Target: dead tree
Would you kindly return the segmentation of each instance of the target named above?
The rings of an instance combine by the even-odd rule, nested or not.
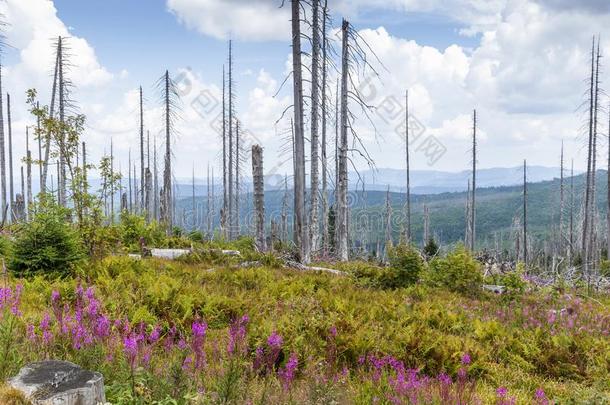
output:
[[[523,165],[523,261],[526,271],[528,264],[528,255],[527,232],[527,164],[525,159]]]
[[[240,170],[241,161],[240,152],[241,147],[240,134],[239,120],[236,120],[235,123],[235,199],[234,210],[235,232],[235,238],[240,236]]]
[[[327,28],[327,24],[328,0],[325,0],[322,13],[323,17],[322,24],[322,60],[321,107],[321,148],[322,170],[322,250],[325,256],[328,251],[328,215],[329,211],[328,192],[328,184],[327,135],[327,102],[326,98],[328,57]]]
[[[172,157],[171,148],[172,136],[174,129],[174,124],[177,117],[177,112],[179,95],[178,95],[175,84],[169,77],[169,72],[166,70],[164,77],[158,83],[159,87],[162,87],[162,96],[164,108],[165,140],[165,150],[163,176],[163,197],[161,201],[162,210],[161,221],[166,228],[167,234],[171,234],[174,223],[174,203],[172,185]]]
[[[212,233],[211,212],[211,201],[210,178],[210,166],[208,162],[207,171],[207,192],[206,196],[207,200],[206,209],[206,233],[209,238]]]
[[[606,248],[607,252],[606,253],[606,259],[610,261],[610,141],[608,144],[608,157],[607,180],[607,227],[606,244],[607,242]],[[609,109],[609,136],[608,134],[610,140],[610,106]]]
[[[471,212],[471,181],[472,180],[468,179],[468,183],[466,197],[466,201],[465,208],[466,206],[465,215],[465,236],[464,240],[465,246],[471,247],[471,222],[470,218]]]
[[[158,173],[157,156],[156,135],[153,139],[153,183],[154,181],[153,188],[153,205],[154,217],[155,221],[159,221],[160,215],[160,195]]]
[[[254,188],[254,206],[255,210],[256,232],[255,240],[257,249],[260,251],[266,251],[266,241],[264,229],[265,220],[264,205],[264,185],[263,162],[262,148],[258,145],[252,145],[252,168]]]
[[[234,227],[235,223],[234,212],[234,179],[233,175],[234,171],[234,156],[233,133],[233,91],[232,68],[232,41],[229,39],[228,80],[228,158],[228,200],[229,198],[228,217],[229,239],[234,239],[235,235],[235,231]]]
[[[111,137],[110,144],[110,177],[111,181],[110,186],[110,204],[111,208],[110,209],[111,223],[114,224],[114,213],[115,215],[114,206],[115,193],[114,174],[114,163],[113,144],[113,140]]]
[[[128,180],[129,200],[129,214],[133,213],[133,200],[132,185],[131,164],[131,148],[129,148],[128,155]]]
[[[29,148],[29,127],[26,126],[26,166],[27,188],[27,200],[26,219],[28,218],[28,214],[32,207],[33,198],[32,191],[32,156],[31,152]]]
[[[139,89],[140,128],[140,177],[140,181],[141,185],[140,188],[141,192],[140,205],[140,211],[144,212],[146,206],[145,203],[145,194],[144,196],[145,188],[145,176],[144,153],[144,133],[143,110],[143,96],[142,85]]]
[[[583,218],[581,247],[585,274],[588,273],[589,250],[590,222],[590,209],[592,197],[591,193],[592,189],[592,171],[594,128],[593,129],[595,102],[595,77],[596,73],[595,66],[595,38],[593,38],[593,42],[591,54],[591,71],[589,93],[589,106],[588,137],[587,160],[587,166],[585,192],[584,213]]]
[[[385,206],[385,236],[384,255],[384,259],[387,260],[388,256],[388,248],[392,243],[392,210],[390,196],[390,190],[389,185],[387,188]]]
[[[367,60],[367,53],[360,43],[362,39],[356,31],[351,29],[349,22],[344,20],[342,24],[341,84],[340,102],[341,106],[341,125],[339,147],[339,155],[337,195],[336,203],[337,207],[336,223],[337,259],[347,262],[349,254],[349,208],[347,203],[348,181],[348,151],[357,153],[366,160],[370,167],[375,166],[363,145],[362,141],[353,128],[352,124],[355,117],[349,109],[348,98],[356,102],[360,107],[363,114],[370,120],[368,114],[369,108],[363,101],[357,89],[349,90],[350,84],[354,82],[350,72],[351,67],[361,72],[370,69],[376,76],[377,73]],[[352,148],[348,144],[348,131],[352,139]],[[370,47],[365,43],[366,49],[370,51]]]
[[[228,203],[228,174],[227,165],[228,161],[227,156],[227,142],[226,119],[226,107],[225,92],[226,94],[225,86],[226,82],[225,67],[223,63],[222,76],[222,136],[223,154],[222,158],[223,178],[223,201],[220,218],[220,224],[223,236],[226,240],[228,238],[227,227]]]
[[[9,203],[10,217],[12,221],[15,219],[14,210],[14,186],[13,165],[12,142],[12,132],[11,115],[11,111],[10,94],[7,93],[7,108],[8,130],[8,146],[9,168],[9,197],[10,201]]]
[[[570,267],[573,263],[574,251],[574,189],[574,163],[572,158],[571,164],[570,183],[570,212],[569,235],[569,261]]]
[[[66,167],[67,161],[65,139],[66,135],[64,130],[66,107],[68,86],[65,79],[64,70],[66,62],[62,37],[59,37],[58,42],[58,73],[59,117],[60,128],[58,136],[60,169],[59,190],[58,189],[60,205],[67,206],[66,195]]]
[[[284,193],[282,201],[281,222],[281,238],[283,243],[286,243],[288,239],[288,223],[287,219],[288,215],[288,195],[287,176],[285,176],[284,183]]]
[[[0,188],[2,207],[1,206],[3,215],[2,219],[2,223],[5,223],[5,217],[8,207],[6,199],[6,175],[5,140],[4,123],[4,119],[2,101],[3,97],[2,88],[2,67],[0,64]]]
[[[473,126],[472,149],[472,192],[470,204],[471,213],[470,214],[470,249],[473,253],[475,249],[476,239],[476,165],[477,161],[476,154],[476,150],[477,144],[476,139],[477,119],[476,108],[473,112]]]
[[[291,0],[292,6],[292,51],[293,73],[294,125],[294,151],[295,159],[294,166],[295,170],[294,175],[294,226],[293,233],[299,261],[304,264],[308,264],[310,260],[310,256],[309,239],[307,230],[305,210],[305,145],[303,111],[302,57],[301,44],[300,11],[300,0]],[[345,243],[347,250],[347,239]],[[347,227],[345,231],[347,234]]]
[[[320,53],[321,49],[320,38],[320,13],[319,6],[320,0],[312,0],[312,46],[311,87],[311,124],[310,122],[311,136],[310,141],[311,151],[310,161],[311,167],[310,176],[311,180],[310,191],[310,210],[309,227],[310,249],[314,253],[318,250],[319,240],[319,177],[318,160],[319,162],[319,109],[320,97],[319,93],[320,83],[319,75],[320,65]]]
[[[406,216],[405,239],[405,243],[410,243],[411,239],[411,207],[410,184],[410,164],[409,141],[409,107],[408,90],[406,90],[405,95],[405,142],[406,164]]]
[[[430,221],[429,208],[425,201],[424,203],[423,212],[424,212],[423,217],[423,245],[421,246],[425,247],[430,238]]]
[[[564,216],[564,146],[563,139],[561,144],[560,163],[560,195],[559,218],[559,237],[557,243],[558,244],[557,248],[560,255],[563,255],[563,242],[564,234],[563,230]]]

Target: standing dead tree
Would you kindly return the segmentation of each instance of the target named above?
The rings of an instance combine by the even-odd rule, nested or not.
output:
[[[2,67],[0,64],[0,188],[2,207],[2,223],[5,223],[5,217],[8,207],[6,196],[6,172],[5,143],[4,120],[2,100],[3,99],[2,86]]]
[[[563,249],[564,231],[564,198],[565,194],[564,183],[564,144],[562,139],[561,147],[560,160],[560,194],[559,217],[559,235],[557,241],[557,250],[559,255],[563,255],[564,251]]]
[[[527,227],[527,164],[525,159],[523,165],[523,261],[526,271],[528,264],[528,245],[527,240],[528,242]]]
[[[409,139],[409,103],[408,90],[406,90],[405,95],[405,146],[406,168],[406,211],[405,242],[410,243],[412,235],[411,234],[411,205],[410,182],[410,162]]]
[[[222,234],[225,239],[228,239],[227,219],[228,211],[228,174],[227,165],[228,161],[226,121],[226,96],[225,98],[226,90],[226,80],[225,67],[223,63],[222,74],[222,146],[222,164],[223,186],[223,199],[220,217],[220,225]]]
[[[11,113],[11,109],[10,94],[7,93],[7,108],[8,130],[8,148],[9,170],[9,205],[10,217],[11,221],[15,221],[14,208],[14,185],[13,166],[12,133]]]
[[[252,145],[252,167],[254,190],[254,203],[256,227],[255,240],[257,249],[262,252],[266,250],[266,241],[264,229],[265,220],[264,207],[264,186],[263,159],[262,148],[258,145]]]
[[[145,201],[145,176],[144,153],[144,124],[143,101],[143,95],[142,86],[140,86],[139,91],[139,133],[140,155],[140,205],[140,212],[145,212],[146,208]]]
[[[304,264],[308,264],[310,259],[309,236],[307,230],[305,210],[305,145],[303,111],[303,92],[302,61],[300,15],[301,0],[291,0],[292,24],[292,52],[293,74],[294,125],[294,222],[293,235],[298,254],[298,260]]]
[[[320,0],[312,0],[312,33],[311,98],[311,110],[310,125],[311,133],[310,144],[311,148],[310,153],[310,161],[311,167],[310,176],[311,180],[310,193],[310,199],[309,238],[311,251],[315,253],[319,247],[319,172],[318,168],[319,154],[319,117],[320,91],[320,55],[321,51],[320,30],[320,9],[319,11]]]
[[[474,252],[476,243],[476,179],[477,149],[476,131],[477,129],[477,119],[476,108],[473,112],[473,124],[472,147],[472,193],[470,201],[470,222],[470,243],[469,247],[471,252]]]
[[[177,112],[179,108],[179,95],[174,82],[169,76],[169,71],[166,70],[164,76],[158,80],[157,86],[161,91],[164,113],[165,147],[163,177],[163,185],[161,193],[161,221],[166,228],[166,232],[170,234],[172,230],[174,222],[174,211],[172,183],[172,154],[171,150],[172,144],[172,136],[175,130],[174,125],[178,117]]]
[[[348,186],[348,152],[356,153],[365,159],[370,167],[374,167],[374,163],[368,154],[361,139],[353,128],[355,117],[349,107],[348,99],[354,101],[360,108],[365,117],[372,123],[368,113],[370,108],[365,102],[354,84],[354,79],[352,73],[356,74],[363,73],[369,70],[378,77],[377,73],[368,60],[368,53],[373,52],[357,32],[351,28],[348,21],[343,20],[341,31],[342,35],[341,68],[341,80],[340,103],[341,109],[340,120],[341,124],[338,157],[337,208],[335,228],[336,240],[337,258],[342,261],[347,261],[349,256],[349,210],[347,198]],[[352,146],[348,145],[348,133],[350,134]]]
[[[325,0],[322,13],[323,17],[322,28],[322,63],[321,104],[321,123],[322,127],[321,142],[322,184],[322,250],[325,257],[328,252],[329,243],[328,238],[329,229],[328,218],[329,211],[328,192],[328,171],[327,148],[327,102],[326,98],[327,82],[328,54],[327,26],[328,16],[328,1]]]

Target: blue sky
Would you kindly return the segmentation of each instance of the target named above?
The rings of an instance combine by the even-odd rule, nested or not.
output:
[[[609,4],[594,0],[573,5],[551,0],[497,0],[486,2],[474,0],[329,0],[335,25],[345,16],[379,56],[381,77],[373,79],[373,125],[360,118],[353,124],[379,167],[403,168],[403,146],[398,119],[387,109],[389,101],[398,112],[407,88],[411,93],[410,111],[425,130],[419,145],[414,145],[413,168],[456,171],[467,169],[472,109],[479,111],[480,167],[517,166],[525,158],[539,165],[557,166],[561,139],[566,143],[567,159],[575,158],[575,167],[582,167],[581,128],[583,115],[576,111],[582,100],[588,68],[587,54],[592,34],[602,33],[602,49],[610,54]],[[48,97],[52,67],[51,37],[69,34],[74,55],[71,76],[76,85],[74,96],[82,112],[88,116],[85,137],[95,161],[107,150],[112,136],[119,163],[126,167],[128,152],[137,145],[137,86],[144,87],[146,126],[154,136],[162,131],[154,84],[167,68],[175,78],[185,73],[193,90],[183,96],[183,111],[175,141],[176,177],[188,177],[194,163],[197,167],[218,166],[220,146],[214,124],[218,107],[197,115],[193,107],[201,95],[219,100],[222,64],[226,62],[228,38],[233,38],[238,119],[265,149],[265,163],[280,172],[289,172],[281,135],[289,125],[288,116],[278,122],[284,110],[292,104],[290,82],[275,95],[289,70],[290,41],[288,10],[269,0],[54,0],[8,0],[0,6],[8,21],[7,42],[14,48],[7,50],[5,87],[13,94],[16,132],[32,123],[24,103],[25,88],[37,87],[44,102]],[[432,164],[422,151],[429,136],[441,143],[447,152]],[[354,158],[356,167],[367,167],[364,161]],[[366,75],[358,78],[359,86],[368,79]],[[599,130],[607,133],[606,123]]]

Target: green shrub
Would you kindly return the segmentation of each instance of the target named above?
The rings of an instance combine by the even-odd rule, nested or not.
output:
[[[55,273],[61,275],[66,275],[71,273],[77,263],[85,258],[83,246],[77,233],[68,221],[70,211],[57,205],[52,200],[42,200],[32,221],[21,225],[14,245],[13,256],[10,262],[10,267],[18,276]]]
[[[408,286],[416,283],[419,279],[421,271],[424,269],[424,262],[418,251],[408,244],[401,243],[395,247],[389,246],[388,251],[389,267],[384,273],[384,286],[387,288],[399,288]]]
[[[467,295],[476,295],[481,289],[483,278],[479,264],[463,246],[458,246],[454,251],[449,253],[446,257],[438,258],[433,259],[430,263],[426,278],[427,282],[433,286],[445,288],[451,291],[461,293]]]

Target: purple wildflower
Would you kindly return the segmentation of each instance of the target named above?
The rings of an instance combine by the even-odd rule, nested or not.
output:
[[[130,367],[134,367],[138,351],[138,346],[136,338],[132,335],[128,335],[123,340],[124,352],[127,357]]]
[[[466,366],[471,364],[471,358],[469,354],[467,353],[466,353],[462,355],[461,360],[462,365],[464,365]]]
[[[278,375],[282,383],[284,390],[288,391],[295,376],[295,373],[298,366],[298,358],[296,353],[292,353],[288,361],[284,367],[280,371],[279,369]]]

